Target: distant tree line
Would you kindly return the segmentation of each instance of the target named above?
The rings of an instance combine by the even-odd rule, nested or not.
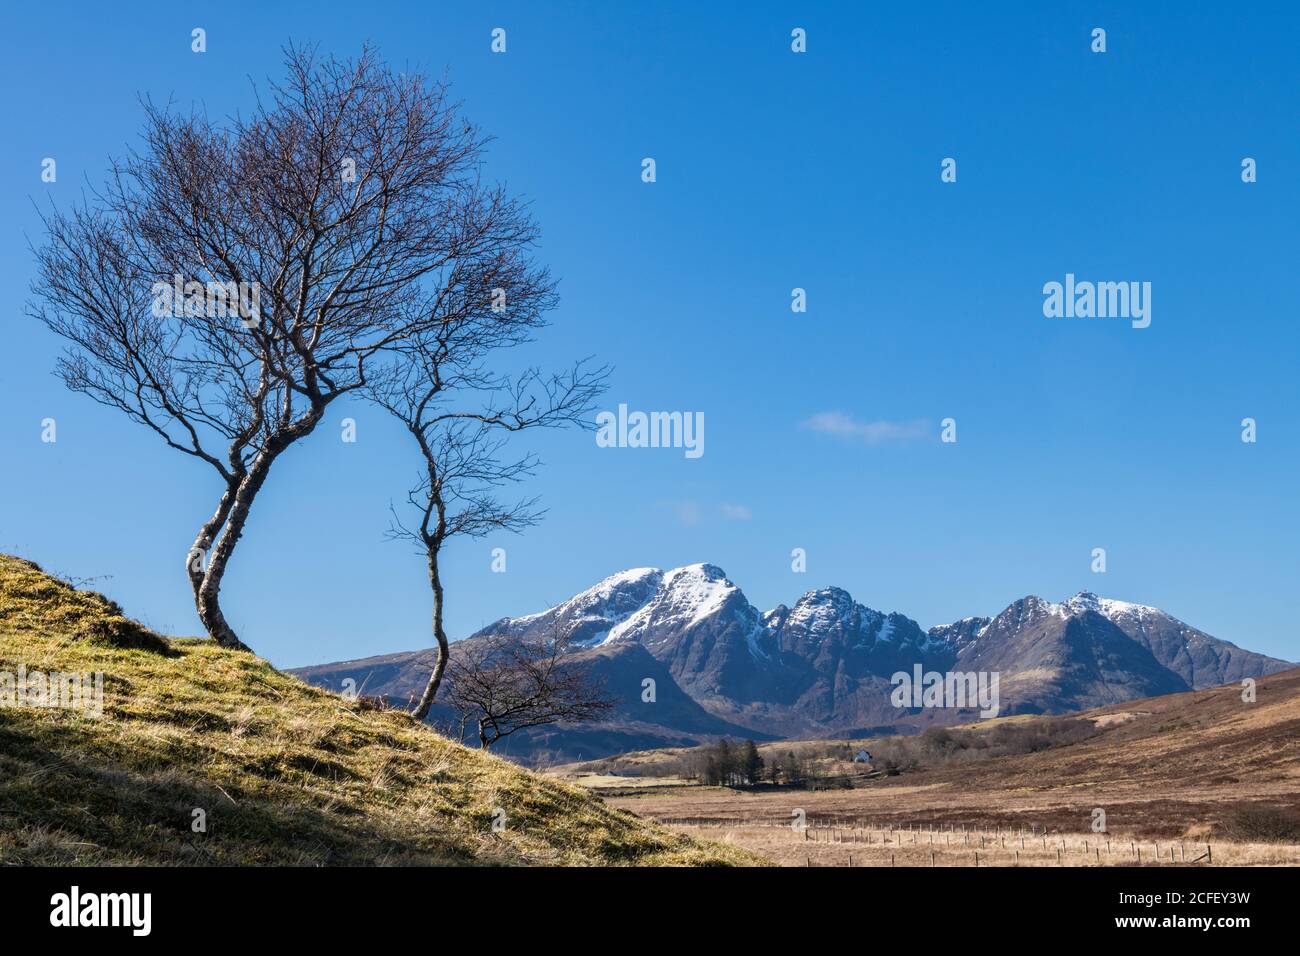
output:
[[[791,745],[789,750],[770,752],[765,760],[752,739],[738,744],[725,739],[683,753],[674,762],[655,766],[655,773],[675,775],[710,786],[782,786],[817,790],[853,787],[853,780],[869,770],[891,775],[958,763],[973,762],[1001,756],[1030,753],[1073,744],[1094,736],[1099,732],[1091,721],[1074,718],[1045,718],[1021,724],[1009,722],[985,729],[931,727],[916,736],[895,736],[871,741],[872,758],[868,766],[852,763],[859,746],[853,742],[831,741]]]
[[[820,776],[803,754],[792,750],[765,760],[752,739],[736,745],[724,738],[712,744],[692,750],[681,758],[677,771],[680,776],[711,786],[746,786],[769,785],[799,787],[807,786],[820,780]]]

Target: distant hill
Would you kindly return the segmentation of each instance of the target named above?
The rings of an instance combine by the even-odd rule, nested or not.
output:
[[[898,708],[890,700],[892,674],[920,665],[924,671],[998,672],[1002,715],[1070,712],[1141,698],[1206,688],[1281,671],[1294,665],[1219,640],[1156,608],[1079,593],[1059,604],[1028,595],[991,617],[971,617],[926,631],[904,614],[875,611],[836,586],[808,591],[793,604],[759,612],[719,567],[700,564],[664,571],[647,567],[620,572],[541,613],[499,620],[470,638],[497,633],[532,641],[562,633],[575,644],[574,660],[592,661],[619,703],[617,714],[599,726],[553,727],[511,739],[510,755],[534,763],[588,759],[634,749],[691,745],[716,736],[771,738],[866,736],[886,732],[915,732],[933,724],[953,724],[975,719],[976,709]],[[299,669],[296,673],[313,684],[338,689],[350,677],[370,693],[405,699],[422,687],[432,662],[425,651]],[[659,690],[656,704],[641,701],[642,680],[652,676]]]
[[[377,710],[309,686],[247,653],[223,650],[204,640],[165,640],[127,618],[113,602],[51,577],[29,562],[0,554],[0,682],[7,688],[10,706],[0,706],[0,864],[565,864],[580,865],[753,863],[757,857],[676,835],[572,788],[441,737],[400,712]],[[19,674],[103,673],[103,714],[13,704],[13,685]],[[207,831],[194,832],[199,810]]]

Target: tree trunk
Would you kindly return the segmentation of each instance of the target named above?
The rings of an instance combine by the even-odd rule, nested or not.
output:
[[[195,603],[197,609],[207,563],[209,549],[215,536],[224,524],[234,503],[234,499],[238,484],[237,480],[232,480],[227,486],[221,497],[216,512],[200,529],[186,558],[186,571],[192,590]]]
[[[220,588],[229,559],[244,529],[253,500],[263,485],[276,458],[296,441],[310,434],[323,416],[324,405],[314,407],[300,419],[271,436],[253,461],[252,466],[229,484],[214,515],[202,528],[194,546],[204,548],[200,541],[208,540],[219,530],[219,535],[198,581],[193,565],[194,550],[191,551],[190,580],[195,592],[196,611],[208,635],[221,646],[229,649],[250,651],[226,620],[220,606]]]
[[[220,588],[229,559],[242,533],[248,517],[252,502],[264,483],[275,455],[264,454],[255,459],[253,466],[233,488],[234,493],[223,497],[223,505],[229,495],[226,519],[210,555],[196,594],[196,609],[200,619],[209,636],[223,647],[236,650],[249,650],[226,620],[220,606]]]
[[[437,657],[432,671],[420,700],[411,714],[418,720],[424,720],[435,698],[444,675],[449,654],[449,646],[443,625],[443,588],[441,584],[438,563],[439,544],[428,544],[428,575],[434,598],[432,621],[434,635],[437,643]]]

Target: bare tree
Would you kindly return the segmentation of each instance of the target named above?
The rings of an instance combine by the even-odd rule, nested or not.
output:
[[[535,496],[506,504],[497,499],[496,489],[531,476],[538,461],[535,455],[504,459],[502,455],[509,433],[531,429],[589,425],[587,417],[607,378],[608,369],[578,362],[567,374],[544,376],[534,368],[512,377],[486,370],[482,360],[492,351],[524,343],[541,323],[527,311],[520,317],[499,297],[493,318],[469,317],[446,323],[406,348],[410,360],[378,378],[367,391],[370,396],[399,419],[415,441],[421,457],[420,479],[407,496],[419,522],[408,528],[395,513],[391,536],[417,541],[424,554],[433,597],[432,628],[438,651],[426,687],[411,713],[424,720],[438,692],[448,661],[449,645],[443,622],[445,601],[440,562],[443,546],[454,537],[477,538],[496,530],[519,531],[534,524],[542,517]]]
[[[593,679],[586,665],[565,659],[568,648],[567,638],[554,637],[541,641],[521,641],[502,635],[487,635],[459,643],[448,668],[448,700],[458,716],[463,740],[466,726],[474,722],[482,749],[519,730],[564,721],[576,722],[594,720],[608,713],[615,703]]]
[[[70,212],[43,213],[48,239],[35,253],[39,267],[29,311],[70,343],[58,369],[66,384],[155,431],[169,446],[209,464],[222,482],[218,503],[187,551],[186,567],[198,614],[209,635],[226,647],[244,648],[221,610],[222,579],[255,499],[278,456],[315,429],[333,401],[365,387],[372,372],[407,359],[400,346],[448,323],[490,314],[492,290],[505,290],[516,322],[525,323],[552,304],[551,280],[527,257],[537,232],[524,206],[478,178],[485,138],[462,118],[443,85],[385,67],[368,47],[357,60],[320,59],[312,50],[286,50],[287,80],[273,85],[248,116],[217,124],[200,114],[181,115],[145,101],[144,145],[113,164],[106,183]],[[240,305],[234,318],[224,307],[233,294]]]

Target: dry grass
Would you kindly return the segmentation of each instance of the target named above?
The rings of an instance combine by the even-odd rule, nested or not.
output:
[[[0,671],[103,672],[105,709],[99,718],[71,709],[0,707],[0,864],[422,864],[723,865],[761,862],[744,850],[700,842],[609,806],[593,795],[444,739],[397,711],[379,711],[304,684],[249,654],[223,650],[203,640],[164,640],[126,618],[116,604],[50,577],[25,560],[0,555]],[[206,812],[206,833],[191,830],[196,808]],[[504,812],[504,829],[494,833],[492,821]]]
[[[1027,831],[874,830],[867,828],[809,828],[797,832],[790,827],[678,826],[680,832],[754,851],[784,866],[891,867],[1059,866],[1078,867],[1110,866],[1133,867],[1214,865],[1219,866],[1292,866],[1300,864],[1300,846],[1274,843],[1213,840],[1140,841],[1117,834],[1076,833],[1032,834]]]

